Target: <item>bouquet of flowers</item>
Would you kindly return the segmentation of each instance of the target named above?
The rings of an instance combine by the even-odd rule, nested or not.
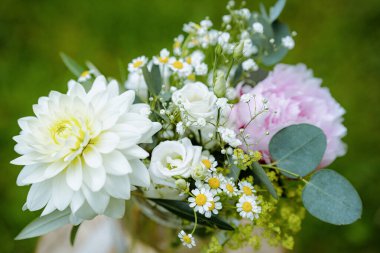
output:
[[[225,248],[236,249],[246,246],[259,247],[261,238],[265,238],[269,243],[291,249],[294,244],[293,236],[299,231],[306,210],[320,220],[337,225],[350,224],[360,218],[362,209],[360,197],[348,181],[335,171],[325,168],[337,158],[345,154],[346,147],[341,139],[346,133],[346,128],[342,125],[344,110],[334,99],[327,88],[321,87],[321,80],[302,64],[293,66],[277,63],[296,45],[293,38],[297,35],[278,19],[286,0],[280,0],[268,11],[263,5],[258,12],[246,9],[244,2],[229,1],[219,30],[214,29],[212,21],[207,18],[198,23],[190,22],[183,26],[184,34],[175,38],[172,50],[163,49],[151,59],[144,56],[137,57],[128,64],[128,77],[120,82],[113,78],[107,78],[90,62],[85,69],[66,55],[62,55],[64,62],[77,78],[68,82],[67,94],[52,91],[47,97],[41,97],[33,107],[34,116],[19,119],[20,134],[13,139],[17,142],[15,150],[20,156],[11,163],[24,166],[17,180],[18,186],[31,185],[23,210],[35,211],[43,209],[41,216],[27,226],[15,239],[23,239],[42,235],[69,223],[74,225],[73,233],[82,222],[100,215],[121,219],[125,213],[125,202],[134,199],[144,210],[148,207],[151,218],[159,222],[165,217],[174,217],[175,224],[165,223],[177,229],[178,239],[187,247],[197,247],[197,233],[209,239],[205,252],[220,252]]]

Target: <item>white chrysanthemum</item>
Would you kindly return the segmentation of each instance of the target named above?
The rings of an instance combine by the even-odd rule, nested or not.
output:
[[[190,202],[189,206],[195,210],[195,211],[201,213],[199,214],[204,214],[212,205],[211,201],[213,201],[213,196],[211,192],[207,189],[205,188],[201,188],[199,189],[197,188],[191,191],[191,192],[194,197],[189,197],[188,200]]]
[[[225,180],[222,185],[221,187],[224,193],[226,193],[229,197],[236,196],[238,192],[238,191],[234,182],[232,178],[228,178],[230,179]]]
[[[141,70],[141,68],[147,64],[148,60],[148,58],[144,56],[140,56],[140,57],[133,59],[131,63],[128,64],[128,70],[129,72],[133,72]]]
[[[22,156],[12,161],[13,164],[25,166],[19,175],[17,181],[17,185],[32,185],[24,208],[34,211],[45,207],[42,215],[48,214],[57,209],[61,211],[70,208],[75,217],[88,220],[98,214],[103,214],[113,217],[121,217],[124,212],[124,200],[129,199],[134,186],[148,187],[150,180],[148,170],[140,160],[150,155],[137,144],[152,142],[151,138],[161,127],[160,123],[153,122],[148,118],[149,108],[147,104],[133,104],[135,93],[130,90],[119,95],[119,88],[116,81],[111,81],[108,85],[104,76],[98,76],[87,93],[80,83],[69,81],[69,89],[66,95],[52,90],[49,96],[40,98],[33,109],[36,116],[21,118],[19,124],[22,130],[19,135],[14,137],[16,142],[15,151]]]
[[[205,217],[210,218],[212,214],[213,214],[217,215],[222,208],[222,203],[220,201],[220,197],[218,196],[214,196],[212,202],[211,200],[211,205],[205,213]]]
[[[238,185],[239,187],[239,193],[240,193],[247,196],[253,196],[253,195],[256,191],[252,185],[252,184],[246,181],[241,181],[241,183],[240,181]]]
[[[243,195],[239,200],[240,201],[236,204],[237,210],[237,211],[241,217],[246,218],[251,220],[256,219],[258,219],[261,212],[261,207],[259,206],[255,196],[247,196]]]
[[[191,235],[193,234],[188,234],[184,231],[182,229],[178,235],[178,236],[183,244],[185,246],[189,248],[193,248],[192,247],[196,246],[195,240],[193,236]]]
[[[225,177],[221,174],[220,174],[213,172],[213,173],[206,176],[205,180],[206,184],[210,189],[210,191],[214,194],[220,193],[222,190],[221,186],[225,180]]]

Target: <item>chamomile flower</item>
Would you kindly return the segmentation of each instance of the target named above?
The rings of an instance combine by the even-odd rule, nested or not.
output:
[[[213,201],[213,195],[210,190],[209,190],[204,187],[203,187],[199,189],[197,188],[191,191],[191,192],[194,197],[189,197],[188,200],[190,202],[189,206],[195,210],[195,211],[201,213],[199,214],[204,214],[212,205],[211,201]]]
[[[169,62],[169,58],[170,52],[165,48],[160,51],[160,55],[157,57],[153,57],[153,60],[154,64],[159,65],[164,65],[168,63]]]
[[[184,231],[182,229],[178,235],[178,236],[180,239],[183,245],[189,248],[191,248],[195,246],[196,246],[195,240],[193,236],[191,235],[193,234],[188,234]]]
[[[203,52],[199,50],[195,50],[190,56],[186,58],[186,62],[191,65],[194,66],[200,65],[203,61],[205,58],[205,56]]]
[[[241,217],[246,218],[251,220],[258,219],[261,212],[261,208],[258,204],[256,197],[252,196],[243,196],[238,200],[240,201],[236,204],[237,210],[237,211]]]
[[[178,36],[174,39],[173,48],[173,53],[176,55],[180,55],[182,52],[181,47],[184,40],[184,36],[182,34]]]
[[[211,193],[216,194],[221,192],[222,191],[221,187],[223,183],[225,180],[224,176],[221,174],[215,173],[215,172],[205,177],[206,186],[207,184],[210,188]]]
[[[208,151],[207,153],[206,151],[202,153],[202,159],[201,161],[203,166],[209,170],[212,171],[216,171],[216,168],[218,164],[214,156],[210,155]]]
[[[222,208],[222,203],[220,201],[220,197],[218,196],[214,196],[212,201],[211,202],[211,206],[209,208],[205,213],[205,217],[210,218],[212,214],[216,214],[215,215],[219,213],[219,209],[220,211]]]
[[[192,68],[191,65],[186,62],[182,59],[176,59],[175,57],[171,57],[169,60],[169,66],[172,71],[176,73],[181,77],[185,77],[189,76],[192,72]]]
[[[87,70],[83,72],[82,72],[78,79],[78,82],[83,83],[81,82],[85,82],[91,79],[93,72],[91,70]]]
[[[201,63],[199,64],[194,67],[195,73],[195,74],[199,76],[203,76],[207,74],[208,72],[208,65],[205,63]]]
[[[254,196],[252,195],[256,192],[254,188],[251,183],[250,183],[246,181],[241,181],[241,183],[240,181],[238,185],[239,187],[239,193],[240,193],[247,196]]]
[[[230,197],[235,196],[239,193],[238,192],[237,188],[232,178],[228,178],[230,179],[225,180],[222,185],[221,187],[224,193],[225,193]]]
[[[140,57],[133,59],[131,63],[128,64],[128,71],[131,72],[135,72],[141,70],[142,67],[145,66],[148,61],[148,58],[144,56],[140,56]]]

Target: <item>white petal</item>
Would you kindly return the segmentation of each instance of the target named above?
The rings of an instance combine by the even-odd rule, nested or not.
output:
[[[118,135],[114,133],[110,132],[104,132],[106,133],[102,133],[96,140],[96,143],[94,144],[97,150],[101,153],[109,153],[115,149],[119,143],[120,139]]]
[[[47,204],[45,208],[41,214],[41,216],[44,216],[51,213],[56,210],[56,208],[54,204],[52,197]]]
[[[88,203],[93,210],[98,214],[103,214],[109,202],[110,196],[102,191],[94,192],[90,191],[87,187],[83,187],[83,193]]]
[[[152,122],[152,126],[150,130],[146,133],[140,141],[140,143],[151,143],[153,142],[152,137],[155,134],[162,128],[162,125],[160,123],[156,122]]]
[[[104,214],[112,218],[119,219],[123,217],[125,212],[125,201],[123,200],[112,198],[111,198],[106,210],[105,210]]]
[[[68,84],[69,88],[68,92],[66,93],[70,96],[77,96],[83,98],[84,98],[86,94],[85,90],[82,85],[72,80],[70,80]]]
[[[17,181],[17,185],[20,186],[41,182],[47,178],[43,175],[45,174],[46,166],[45,164],[35,164],[33,165],[28,165],[23,168],[18,176]]]
[[[66,162],[61,161],[57,161],[50,164],[46,169],[44,175],[46,178],[50,178],[56,176],[58,174],[67,167],[68,163]]]
[[[105,188],[108,193],[113,197],[121,199],[130,199],[130,191],[131,193],[129,177],[127,176],[109,176],[106,183]]]
[[[106,173],[104,167],[92,168],[88,166],[84,166],[86,167],[83,167],[83,179],[87,186],[93,191],[98,191],[104,186],[106,179]]]
[[[136,145],[127,149],[122,150],[122,153],[127,156],[128,159],[136,159],[136,158],[140,159],[144,159],[148,157],[149,155],[149,153],[142,148]]]
[[[85,200],[85,199],[81,191],[77,191],[79,192],[75,192],[72,198],[72,200],[70,204],[70,207],[73,213],[78,212],[76,211],[80,209],[83,204]]]
[[[68,186],[64,175],[58,175],[60,176],[56,176],[53,180],[54,180],[52,184],[53,188],[52,194],[52,198],[55,205],[58,210],[62,211],[67,208],[71,201],[73,195],[73,191]]]
[[[89,102],[96,94],[97,94],[106,90],[106,84],[107,82],[105,77],[103,76],[98,76],[95,80],[92,86],[87,95],[87,98]]]
[[[77,158],[71,162],[66,171],[66,181],[68,185],[72,190],[77,191],[79,190],[82,184],[82,178],[83,178],[82,174],[82,169],[81,160],[78,158]]]
[[[146,167],[141,161],[136,159],[137,160],[131,160],[129,161],[132,168],[132,174],[129,174],[130,181],[132,185],[144,187],[149,187],[150,183],[150,178],[149,173]]]
[[[78,218],[82,219],[87,220],[93,219],[97,214],[87,202],[84,202],[83,204],[74,214],[75,217]]]
[[[43,182],[34,184],[33,184],[30,189],[27,198],[27,206],[30,211],[34,211],[38,210],[42,208],[47,204],[51,197],[51,180]]]
[[[116,150],[111,153],[107,154],[103,156],[104,166],[107,172],[108,173],[114,175],[124,175],[132,172],[132,169],[128,161],[123,154],[119,151]]]
[[[102,166],[102,157],[93,145],[88,145],[83,152],[83,156],[85,161],[87,165],[93,168],[96,168]]]

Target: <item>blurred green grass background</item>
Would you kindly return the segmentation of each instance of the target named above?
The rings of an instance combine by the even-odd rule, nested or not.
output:
[[[173,37],[180,33],[183,23],[190,21],[199,21],[206,16],[219,23],[226,1],[218,0],[159,0],[91,1],[68,0],[64,1],[40,0],[1,0],[0,5],[0,166],[0,252],[32,252],[37,240],[13,241],[14,236],[36,215],[22,212],[21,208],[26,198],[28,187],[18,188],[15,184],[17,175],[21,168],[8,164],[16,155],[13,150],[14,143],[11,138],[18,133],[17,119],[32,114],[32,104],[51,90],[65,91],[67,80],[72,77],[60,60],[59,52],[64,52],[80,61],[91,60],[107,75],[119,77],[118,60],[125,63],[142,54],[149,56],[158,53],[161,48],[171,46]],[[380,159],[380,108],[379,104],[380,92],[380,0],[357,1],[351,0],[325,0],[313,1],[289,0],[281,19],[298,32],[295,48],[283,62],[290,63],[304,62],[315,71],[315,75],[324,79],[324,85],[329,87],[333,95],[346,109],[345,124],[349,131],[345,140],[349,148],[346,156],[337,160],[331,167],[349,178],[361,195],[364,205],[363,218],[351,226],[337,227],[323,223],[308,215],[303,228],[296,241],[296,252],[380,252],[380,173],[379,169]],[[258,1],[248,0],[248,7],[256,6]],[[275,1],[262,0],[269,6]]]

